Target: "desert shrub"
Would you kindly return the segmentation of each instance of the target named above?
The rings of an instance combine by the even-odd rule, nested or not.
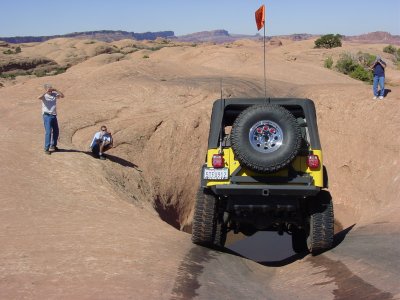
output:
[[[16,47],[15,51],[16,55],[17,53],[21,53],[21,51],[22,51],[20,46],[19,46],[17,47]]]
[[[354,71],[357,65],[357,63],[353,57],[350,53],[342,53],[340,56],[340,57],[336,64],[336,68],[338,71],[347,75]]]
[[[0,73],[0,78],[11,79],[15,79],[16,75],[14,74],[6,74]]]
[[[156,46],[147,48],[148,50],[153,51],[157,51],[163,48],[165,46],[158,45],[160,46]]]
[[[364,53],[360,51],[357,54],[357,59],[359,63],[360,64],[365,67],[367,67],[371,66],[376,59],[376,56],[368,53]]]
[[[352,78],[360,80],[365,82],[372,83],[373,79],[373,77],[372,72],[371,72],[367,70],[362,66],[361,65],[357,65],[353,71],[349,74]]]
[[[35,70],[33,74],[38,77],[42,77],[47,76],[47,74],[46,70],[40,69],[42,70]]]
[[[142,59],[143,58],[144,59],[148,59],[150,57],[147,55],[143,55]]]
[[[328,49],[336,47],[340,47],[342,46],[341,39],[341,35],[337,34],[336,35],[332,34],[327,34],[329,35],[324,35],[315,41],[315,48],[328,48]]]
[[[369,69],[366,69],[376,60],[376,56],[366,53],[359,52],[354,56],[351,54],[346,52],[341,54],[339,59],[336,65],[336,69],[340,72],[350,76],[351,77],[365,82],[372,83],[373,76]]]
[[[383,52],[393,54],[397,53],[396,52],[396,48],[394,46],[390,45],[387,46],[383,48]]]
[[[61,74],[66,72],[67,68],[68,67],[58,67],[54,72],[53,76],[54,75],[56,75]]]
[[[330,56],[326,58],[324,62],[324,67],[330,69],[331,69],[333,64],[333,60],[331,56]]]
[[[14,54],[14,53],[11,49],[7,49],[9,50],[3,51],[3,54],[10,55],[10,54]]]

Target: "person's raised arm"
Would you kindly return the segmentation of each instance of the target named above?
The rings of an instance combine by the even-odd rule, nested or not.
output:
[[[64,94],[60,91],[56,89],[53,89],[53,91],[55,91],[58,95],[60,98],[64,98]]]
[[[379,60],[378,63],[384,68],[386,68],[386,64],[383,60]]]
[[[39,95],[37,99],[42,100],[43,100],[45,95],[47,92],[44,92],[46,93],[42,93],[40,96]]]

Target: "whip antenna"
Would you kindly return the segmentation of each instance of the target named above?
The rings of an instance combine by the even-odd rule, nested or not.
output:
[[[220,135],[220,141],[219,154],[223,153],[222,152],[222,145],[224,130],[224,117],[225,101],[223,98],[222,81],[222,77],[220,80],[220,91],[221,109],[221,123],[220,128],[221,126]]]
[[[264,94],[265,100],[267,100],[266,85],[266,44],[265,25],[265,5],[263,4],[256,10],[255,15],[256,23],[258,31],[259,30],[264,27],[263,34],[263,42],[264,58],[263,62],[264,80]]]

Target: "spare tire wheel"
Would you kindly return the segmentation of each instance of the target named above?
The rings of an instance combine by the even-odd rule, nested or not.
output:
[[[286,109],[279,105],[267,104],[251,106],[240,113],[233,125],[231,138],[232,144],[232,148],[237,160],[244,166],[256,172],[263,173],[269,173],[277,171],[285,167],[295,158],[299,151],[301,143],[301,132],[298,124],[294,116]]]

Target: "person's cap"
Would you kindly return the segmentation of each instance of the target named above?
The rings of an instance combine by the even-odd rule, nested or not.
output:
[[[381,60],[381,58],[378,54],[378,56],[376,56],[376,60]]]
[[[45,84],[44,85],[44,89],[48,90],[48,89],[52,88],[52,85],[47,83]]]

